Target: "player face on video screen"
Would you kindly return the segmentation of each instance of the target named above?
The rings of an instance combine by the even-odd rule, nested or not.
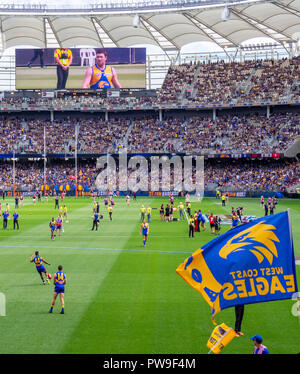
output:
[[[97,66],[101,68],[105,66],[106,65],[107,57],[104,53],[97,53],[96,56],[96,62]]]

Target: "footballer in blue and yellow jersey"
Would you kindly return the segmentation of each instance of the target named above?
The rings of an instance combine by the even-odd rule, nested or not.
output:
[[[237,227],[239,223],[239,218],[237,214],[233,214],[232,217],[232,224],[231,229]]]
[[[32,255],[30,259],[30,262],[34,263],[36,267],[36,269],[40,275],[41,279],[45,285],[45,281],[42,273],[45,273],[46,279],[49,282],[47,275],[48,275],[47,271],[43,264],[44,263],[48,265],[51,265],[45,259],[40,256],[38,251],[35,251],[35,254]]]
[[[149,232],[149,224],[147,223],[146,222],[144,218],[142,225],[141,223],[140,232],[143,236],[143,243],[145,247],[147,239]]]
[[[53,280],[55,288],[54,289],[53,297],[49,313],[52,313],[55,303],[57,295],[60,294],[60,299],[62,308],[60,313],[64,315],[64,299],[65,285],[67,281],[66,274],[62,271],[63,269],[62,265],[58,265],[58,270],[54,275]]]
[[[66,276],[63,272],[59,270],[59,271],[54,274],[54,280],[55,288],[54,292],[59,293],[63,293],[66,281]]]
[[[104,69],[100,69],[96,64],[92,68],[92,76],[90,82],[90,87],[91,89],[110,88],[112,87],[112,77],[113,79],[112,69],[109,65],[105,65]]]
[[[86,71],[83,82],[82,87],[83,88],[101,89],[102,88],[112,88],[112,86],[115,88],[122,88],[118,80],[116,72],[114,68],[106,64],[107,60],[107,54],[104,49],[100,49],[96,51],[96,56],[95,58],[96,62],[93,66],[88,68]]]
[[[53,217],[49,224],[49,226],[51,234],[51,240],[54,240],[55,235],[55,231],[56,225],[54,218]]]

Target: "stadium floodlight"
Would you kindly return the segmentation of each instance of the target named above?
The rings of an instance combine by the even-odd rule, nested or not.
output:
[[[222,17],[222,21],[228,21],[230,17],[230,11],[228,7],[226,5],[224,9],[223,8],[221,19]]]
[[[138,14],[135,14],[134,19],[133,17],[133,22],[132,24],[134,28],[138,28],[140,25],[140,18]]]

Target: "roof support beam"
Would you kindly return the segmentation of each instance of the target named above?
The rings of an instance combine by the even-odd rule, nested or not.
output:
[[[3,31],[2,22],[2,18],[0,18],[0,32],[1,38],[0,53],[0,57],[1,57],[5,49],[5,35]]]
[[[179,46],[173,41],[161,30],[148,19],[146,19],[142,16],[140,16],[140,18],[143,22],[144,26],[148,28],[147,29],[149,32],[149,28],[147,26],[148,24],[157,32],[171,44],[174,48],[174,50],[180,50],[180,46]],[[153,38],[152,32],[151,35]],[[155,37],[154,40],[156,40]],[[146,26],[145,24],[146,22]]]
[[[117,41],[111,36],[109,32],[105,27],[100,21],[97,17],[94,17],[95,23],[96,21],[99,26],[107,36],[115,45],[117,47],[119,47],[119,45]]]
[[[60,48],[62,48],[62,44],[58,36],[54,27],[53,26],[52,21],[50,17],[46,17],[47,20],[49,25],[56,40]]]
[[[206,32],[204,28],[204,27],[201,26],[203,25],[210,30],[215,34],[219,36],[228,41],[228,46],[231,44],[235,46],[235,47],[239,47],[234,42],[225,36],[221,34],[214,31],[210,26],[194,17],[186,13],[183,13],[183,15],[187,18],[200,30],[213,42],[223,49],[223,50],[229,59],[231,59],[231,58],[222,44],[221,44],[215,39],[213,37],[210,33]]]
[[[283,45],[283,40],[279,39],[272,34],[274,33],[270,33],[265,29],[267,28],[280,35],[281,35],[287,39],[285,40],[290,40],[291,38],[283,32],[279,30],[272,26],[266,25],[263,24],[264,27],[262,27],[256,26],[261,24],[261,21],[252,16],[250,17],[247,15],[242,12],[244,11],[240,11],[235,8],[231,8],[231,12],[244,21],[261,32],[266,36],[275,40],[279,43]]]
[[[99,42],[102,48],[103,46],[104,48],[104,45],[100,35],[97,28],[95,23],[97,23],[98,26],[98,24],[95,18],[93,17],[91,17],[91,20],[94,28],[99,40]]]
[[[289,12],[290,13],[299,17],[300,15],[300,11],[290,6],[290,4],[286,5],[287,4],[283,4],[278,1],[274,1],[273,4],[282,9]]]

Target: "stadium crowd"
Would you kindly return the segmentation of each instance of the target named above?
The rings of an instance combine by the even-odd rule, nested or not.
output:
[[[298,162],[282,160],[283,161],[260,161],[256,160],[251,162],[236,160],[233,162],[218,162],[220,163],[213,162],[206,164],[205,171],[205,183],[206,187],[210,185],[219,186],[217,187],[239,191],[285,191],[287,188],[300,183],[300,163]]]
[[[275,161],[257,160],[253,161],[243,160],[227,160],[217,161],[214,159],[206,159],[204,165],[204,185],[205,189],[212,190],[218,188],[237,191],[285,191],[287,188],[300,183],[300,165],[299,161],[295,161],[279,160]],[[44,166],[42,161],[38,162],[24,162],[20,161],[15,163],[15,184],[17,189],[26,191],[39,190],[44,183]],[[52,161],[46,165],[45,174],[45,180],[47,185],[51,187],[56,186],[67,185],[72,186],[75,182],[75,166],[74,161]],[[85,160],[79,162],[77,169],[77,183],[86,186],[90,189],[96,188],[95,182],[98,175],[102,170],[97,168],[96,160]],[[0,190],[11,190],[13,183],[13,166],[11,162],[9,163],[0,163]],[[162,185],[162,174],[161,167],[157,170],[153,170],[149,169],[146,174],[141,176],[140,179],[147,178],[146,184],[151,190],[151,180],[157,177],[161,189]],[[132,173],[137,171],[137,168],[130,168],[126,171],[128,180],[132,180]],[[172,186],[175,183],[174,170],[171,166],[170,179]],[[117,167],[117,185],[122,177]],[[194,172],[192,177],[196,178]]]
[[[277,60],[252,60],[241,62],[236,62],[226,63],[222,61],[206,64],[202,64],[194,83],[194,94],[187,97],[188,101],[194,104],[217,103],[233,103],[254,102],[299,99],[299,92],[292,86],[300,80],[299,56],[289,59],[285,58]]]
[[[80,118],[72,119],[68,118],[52,121],[38,119],[24,120],[18,118],[2,120],[0,122],[0,153],[6,153],[43,154],[45,145],[47,154],[73,154],[75,150],[76,128],[78,128],[78,153],[93,153],[118,152],[119,148],[126,149],[129,153],[140,152],[146,153],[153,152],[195,152],[208,154],[213,153],[269,153],[285,151],[300,135],[300,118],[297,112],[272,113],[269,117],[255,112],[250,114],[221,114],[214,119],[210,116],[194,116],[186,118],[172,116],[161,121],[154,115],[148,115],[143,118],[130,119],[122,118],[114,118],[108,121],[94,117],[88,119]]]

